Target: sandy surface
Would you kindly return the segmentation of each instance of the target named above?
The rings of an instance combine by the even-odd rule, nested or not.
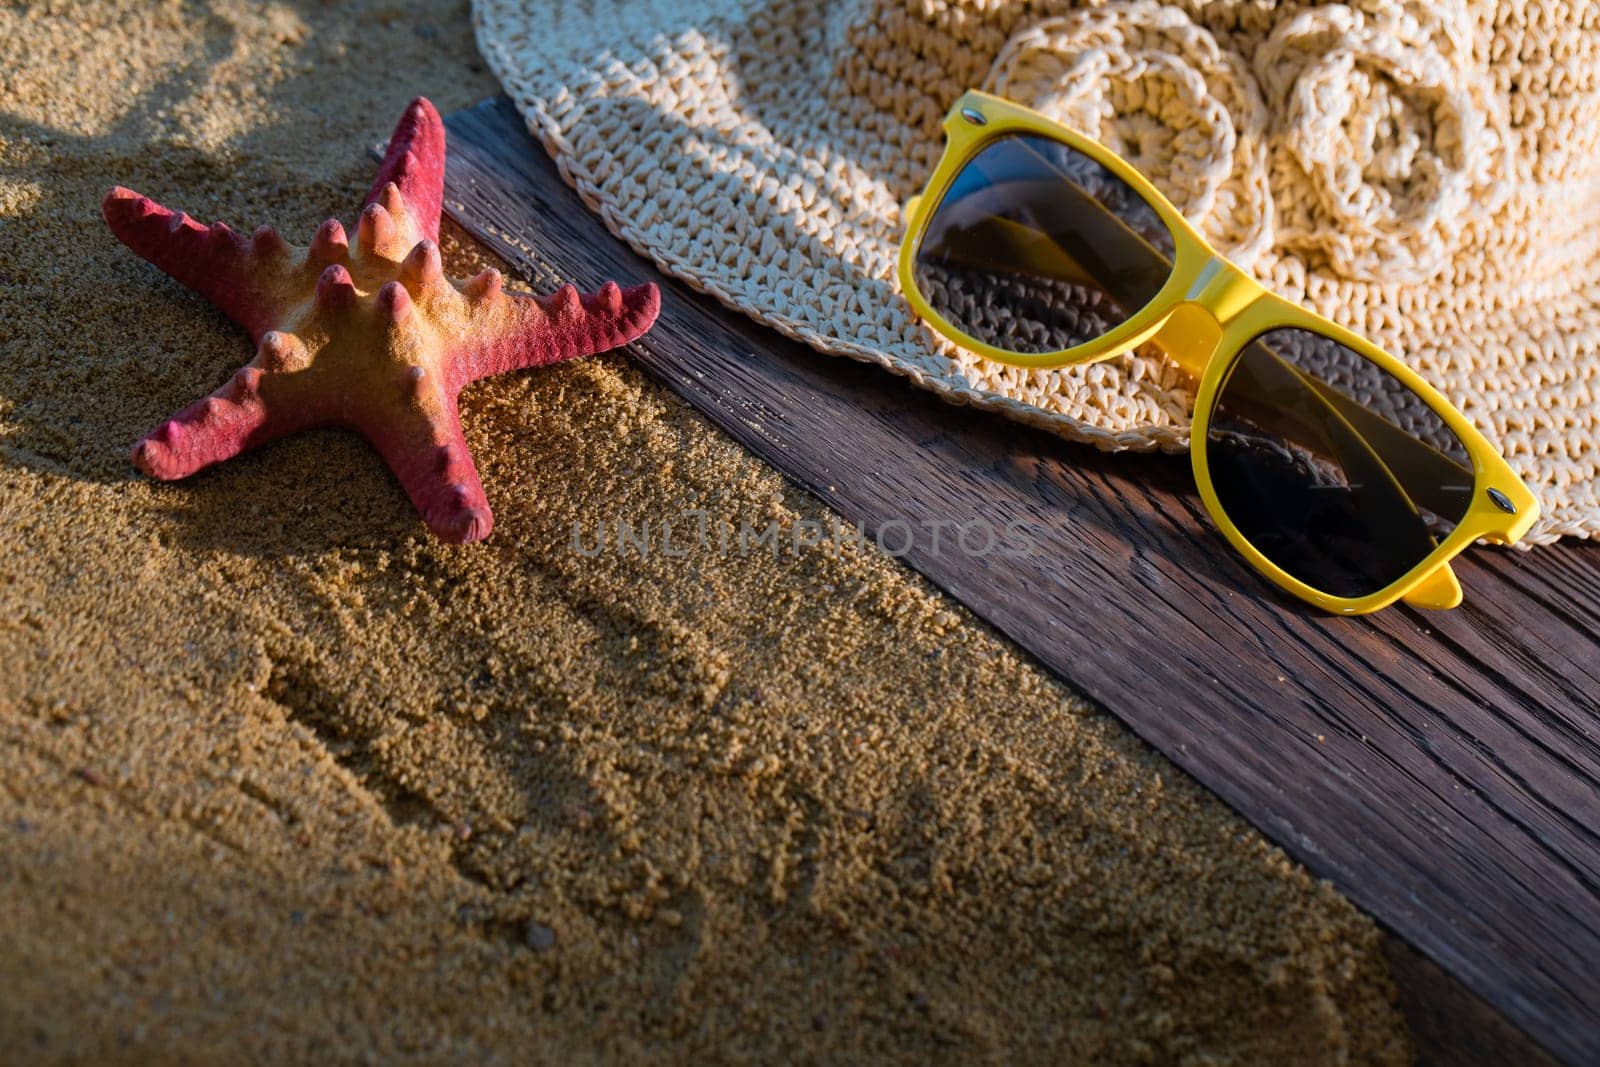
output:
[[[115,243],[97,215],[100,195],[115,182],[242,228],[269,220],[302,240],[330,212],[352,219],[372,167],[364,153],[417,91],[451,110],[495,89],[473,51],[464,3],[314,3],[213,8],[140,2],[6,6],[0,17],[0,906],[0,1058],[444,1057],[511,1060],[884,1055],[908,1061],[1004,1058],[1227,1061],[1394,1062],[1409,1054],[1371,924],[1103,714],[1087,706],[910,573],[869,552],[583,558],[570,547],[573,521],[659,521],[700,509],[729,524],[830,518],[614,355],[478,385],[463,398],[464,419],[498,522],[486,546],[448,549],[431,540],[379,460],[353,436],[309,433],[172,487],[135,478],[124,458],[129,442],[245,361],[247,344],[226,321]],[[449,260],[463,274],[473,254],[455,241]]]

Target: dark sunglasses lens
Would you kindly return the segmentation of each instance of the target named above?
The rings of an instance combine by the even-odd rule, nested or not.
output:
[[[1207,466],[1223,511],[1254,547],[1285,572],[1325,594],[1350,598],[1371,595],[1391,585],[1417,566],[1458,523],[1470,504],[1475,484],[1471,459],[1463,443],[1425,400],[1372,361],[1333,339],[1300,328],[1280,328],[1261,334],[1240,353],[1215,398],[1205,441]]]
[[[1098,338],[1132,317],[1155,297],[1172,273],[1174,238],[1156,210],[1120,178],[1088,156],[1047,137],[1003,136],[984,147],[964,166],[942,196],[918,244],[914,264],[915,283],[923,297],[944,320],[969,337],[1008,352],[1038,354],[1068,349]]]

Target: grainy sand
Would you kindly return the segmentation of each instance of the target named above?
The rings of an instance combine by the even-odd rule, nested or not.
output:
[[[247,359],[246,342],[221,317],[116,244],[98,217],[99,196],[115,182],[236,227],[271,221],[301,240],[330,212],[351,220],[372,168],[364,152],[418,91],[450,110],[495,90],[472,48],[466,4],[355,2],[208,6],[138,2],[10,5],[0,12],[0,828],[0,1059],[387,1059],[798,1058],[1394,1062],[1410,1055],[1372,925],[1106,716],[1077,699],[911,573],[870,552],[583,558],[569,548],[573,521],[657,521],[700,508],[730,525],[830,517],[615,356],[480,384],[464,397],[464,421],[498,519],[491,542],[458,550],[433,543],[384,467],[353,436],[309,433],[172,487],[137,479],[124,461],[128,443]],[[463,274],[474,254],[455,241],[448,259]]]

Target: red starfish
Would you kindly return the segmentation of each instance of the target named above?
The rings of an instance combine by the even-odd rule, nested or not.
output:
[[[176,480],[270,440],[316,425],[342,425],[355,429],[377,448],[433,531],[447,542],[471,542],[489,535],[493,518],[459,423],[456,396],[466,384],[487,376],[604,351],[637,338],[654,322],[660,295],[651,283],[622,291],[613,282],[583,297],[570,284],[541,299],[504,293],[500,272],[490,269],[465,282],[443,278],[437,242],[443,189],[446,131],[433,105],[418,97],[402,115],[360,217],[354,248],[337,219],[320,226],[307,250],[292,247],[269,226],[246,238],[220,223],[207,227],[119,186],[106,195],[102,212],[117,238],[146,260],[202,295],[252,335],[258,354],[225,385],[161,425],[133,447],[131,460],[155,479]]]

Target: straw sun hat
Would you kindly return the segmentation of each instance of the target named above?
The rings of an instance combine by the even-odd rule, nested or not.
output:
[[[993,408],[1024,422],[1107,449],[1186,448],[1192,384],[1153,348],[1100,364],[1046,371],[1014,370],[959,351],[914,318],[894,280],[903,201],[920,190],[941,154],[941,118],[964,89],[985,87],[1104,140],[1141,168],[1220,249],[1275,290],[1372,337],[1436,383],[1505,453],[1543,500],[1531,543],[1600,532],[1600,10],[1579,0],[1452,0],[1310,4],[1249,0],[1175,4],[1122,0],[1090,6],[1033,0],[474,0],[480,48],[565,175],[616,233],[669,272],[818,350],[879,363],[950,400]]]

